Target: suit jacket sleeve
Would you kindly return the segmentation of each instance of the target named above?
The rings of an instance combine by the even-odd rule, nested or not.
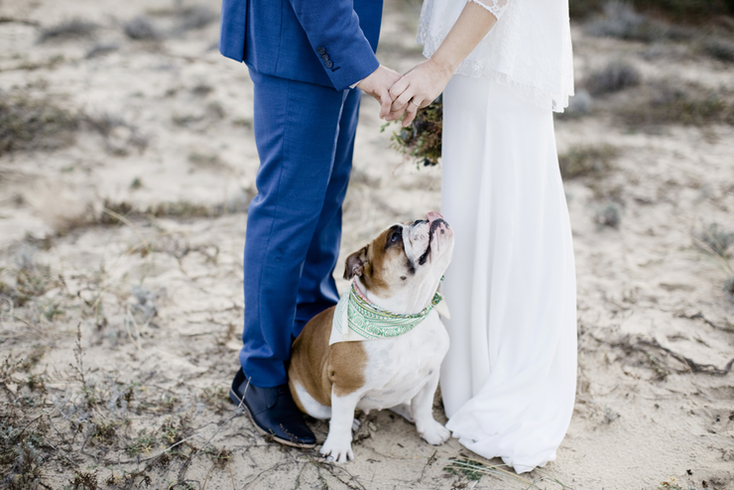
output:
[[[365,78],[379,67],[379,63],[369,42],[360,27],[358,15],[354,10],[352,0],[289,0],[298,19],[305,32],[311,46],[321,62],[329,78],[337,90],[342,90]]]

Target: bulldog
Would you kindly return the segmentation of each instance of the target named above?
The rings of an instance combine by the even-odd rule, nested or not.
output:
[[[440,300],[438,287],[451,258],[454,246],[454,232],[440,214],[431,211],[423,220],[393,225],[382,232],[370,243],[346,259],[344,278],[352,281],[350,289],[345,293],[337,306],[328,309],[313,318],[294,342],[288,372],[290,390],[299,409],[317,419],[330,419],[330,429],[320,452],[334,461],[344,462],[354,459],[351,444],[355,410],[369,411],[389,408],[415,423],[418,432],[429,444],[440,445],[450,437],[450,432],[432,417],[432,403],[439,379],[440,365],[449,348],[449,337],[434,307]]]

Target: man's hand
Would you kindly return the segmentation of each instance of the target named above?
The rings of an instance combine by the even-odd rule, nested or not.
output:
[[[376,70],[357,84],[357,87],[369,95],[373,96],[380,104],[381,108],[380,113],[380,118],[385,118],[389,113],[393,101],[390,95],[389,90],[397,80],[401,79],[401,75],[393,70],[380,65]]]

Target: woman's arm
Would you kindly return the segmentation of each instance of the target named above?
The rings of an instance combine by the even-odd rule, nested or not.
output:
[[[432,56],[409,71],[390,88],[390,95],[394,100],[386,120],[397,120],[404,114],[403,126],[408,126],[414,118],[418,108],[427,106],[441,93],[458,66],[487,34],[497,21],[497,16],[510,0],[470,0],[466,4],[456,22],[442,43]]]

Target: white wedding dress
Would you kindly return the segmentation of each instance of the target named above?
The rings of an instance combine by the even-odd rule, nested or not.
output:
[[[574,89],[567,1],[553,0],[482,0],[499,21],[460,67],[444,91],[442,174],[442,213],[455,231],[455,254],[442,287],[452,318],[445,320],[452,344],[441,370],[441,389],[449,428],[465,447],[487,458],[500,457],[520,473],[551,462],[568,428],[574,404],[576,373],[576,285],[569,218],[557,160],[552,113],[563,109]],[[418,39],[425,46],[424,55],[431,56],[464,6],[464,0],[425,0]]]

